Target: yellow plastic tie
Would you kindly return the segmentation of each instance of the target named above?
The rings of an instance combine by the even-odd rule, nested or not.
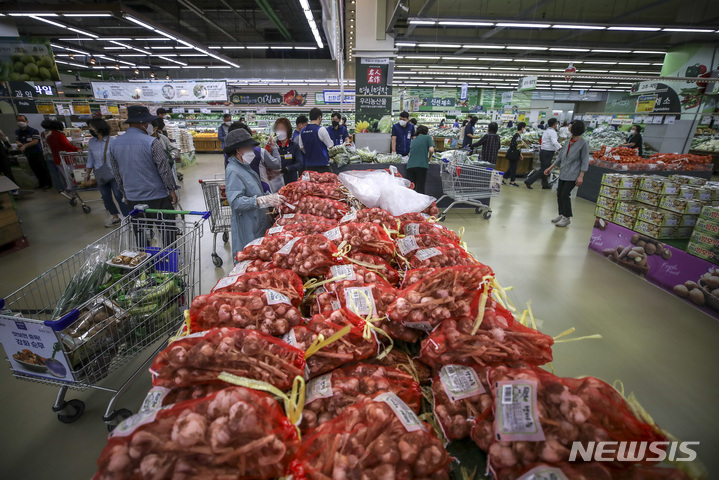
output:
[[[384,358],[391,352],[394,347],[394,341],[386,331],[374,325],[373,322],[378,322],[383,320],[388,317],[374,318],[369,318],[369,315],[365,320],[365,325],[363,334],[363,338],[367,340],[371,340],[371,332],[383,335],[389,340],[390,344],[384,348],[383,352],[378,354],[376,358],[380,360]]]
[[[531,300],[527,302],[527,309],[529,317],[530,323],[531,321],[531,326],[534,330],[538,330],[536,320],[534,316],[533,312],[531,308]]]
[[[462,242],[462,239],[465,232],[465,227],[463,226],[461,227],[460,227],[457,233],[458,233],[459,237],[459,241]]]
[[[489,295],[489,283],[485,281],[484,284],[484,289],[481,295],[480,299],[478,315],[471,333],[474,336],[479,329],[483,320],[486,305]]]
[[[565,343],[582,340],[591,339],[599,339],[604,338],[599,334],[589,335],[575,338],[563,339],[561,338],[574,332],[576,330],[573,326],[572,328],[566,330],[555,337],[554,338],[554,343]]]
[[[337,282],[348,277],[345,275],[340,275],[324,280],[320,281],[315,278],[309,280],[302,286],[306,290],[314,290],[323,285],[328,283]]]
[[[338,252],[332,254],[333,257],[345,257],[350,253],[351,249],[351,245],[347,243],[343,240],[338,247]]]
[[[169,339],[168,344],[169,344],[186,336],[189,335],[190,331],[191,324],[190,311],[186,309],[184,312],[184,320],[180,326],[177,334]]]
[[[335,333],[333,335],[326,339],[320,334],[305,352],[305,359],[309,358],[323,348],[340,339],[348,334],[351,330],[351,325],[348,325],[343,328]]]
[[[492,277],[492,282],[493,294],[496,290],[496,297],[494,298],[499,298],[498,302],[505,308],[513,312],[517,311],[506,292],[513,287],[504,288],[497,282],[496,278]]]

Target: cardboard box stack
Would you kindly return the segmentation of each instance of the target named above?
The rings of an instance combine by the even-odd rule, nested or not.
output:
[[[687,249],[688,253],[712,262],[719,264],[719,207],[715,206],[706,206],[702,208],[701,213],[695,224]]]
[[[689,239],[702,207],[715,204],[719,205],[719,184],[708,183],[702,178],[686,176],[671,176],[637,175],[610,173],[603,176],[595,215],[624,227],[657,239]]]

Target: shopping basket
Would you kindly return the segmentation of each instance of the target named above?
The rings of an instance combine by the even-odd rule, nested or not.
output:
[[[148,362],[155,356],[183,321],[183,312],[200,289],[200,272],[199,250],[204,220],[210,216],[209,212],[148,210],[138,206],[123,221],[119,227],[0,301],[0,337],[14,377],[61,387],[52,409],[63,423],[72,423],[84,413],[84,404],[80,399],[64,400],[68,389],[83,390],[93,388],[114,393],[102,418],[110,429],[132,413],[128,410],[115,408],[118,399]],[[119,387],[111,387],[108,376],[161,341],[139,368],[128,375]],[[200,215],[200,219],[191,223],[180,220],[180,215]],[[128,258],[138,257],[128,265],[121,256]]]
[[[199,179],[207,208],[211,213],[209,220],[210,226],[210,230],[213,234],[213,242],[212,259],[213,263],[216,267],[220,267],[224,264],[222,258],[217,254],[216,247],[216,241],[218,233],[222,233],[222,239],[225,244],[229,241],[229,234],[231,227],[231,218],[232,212],[227,199],[225,191],[225,182],[224,175],[216,175],[216,179],[206,180]]]
[[[481,200],[499,195],[503,178],[503,173],[488,166],[490,164],[459,164],[454,157],[443,159],[440,168],[440,174],[443,190],[443,196],[437,201],[438,205],[444,198],[449,198],[453,201],[439,216],[439,221],[444,221],[448,211],[458,204],[467,204],[475,207],[475,212],[487,219],[491,218],[492,209],[487,205],[483,204]]]
[[[91,207],[81,197],[78,192],[78,180],[76,177],[76,171],[83,172],[86,167],[88,156],[87,152],[60,152],[59,154],[61,163],[59,167],[65,183],[65,190],[61,193],[68,199],[71,206],[76,206],[78,201],[81,203],[83,212],[88,215],[91,211]]]

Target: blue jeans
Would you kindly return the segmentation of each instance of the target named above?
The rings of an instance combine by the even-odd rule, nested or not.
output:
[[[113,200],[113,194],[123,216],[127,216],[132,209],[129,205],[125,204],[122,200],[122,195],[116,181],[113,180],[105,184],[98,186],[105,207],[111,215],[115,216],[119,214],[118,210]]]

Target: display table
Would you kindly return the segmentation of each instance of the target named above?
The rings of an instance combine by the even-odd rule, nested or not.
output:
[[[601,226],[595,226],[590,240],[589,249],[595,251],[614,263],[639,275],[649,282],[674,295],[681,293],[681,297],[688,303],[715,318],[719,319],[719,298],[700,288],[693,287],[693,283],[697,283],[704,274],[718,266],[666,243],[650,239],[650,243],[658,244],[660,248],[652,249],[653,254],[645,255],[645,259],[638,263],[626,255],[622,256],[621,252],[627,247],[636,247],[636,243],[646,238],[628,229],[610,222],[603,222]],[[699,290],[691,295],[686,287],[687,281],[693,290]]]
[[[710,180],[712,175],[712,171],[662,171],[658,170],[644,171],[622,171],[600,167],[590,164],[589,169],[585,174],[583,183],[578,189],[577,196],[590,201],[596,203],[601,185],[602,178],[605,173],[618,173],[656,175],[664,176],[677,175],[686,175],[704,178]]]
[[[350,164],[339,167],[332,166],[334,172],[338,173],[355,170],[364,170],[389,169],[391,165],[396,167],[401,175],[406,178],[407,174],[406,165],[401,163],[387,163],[377,164],[364,163],[360,164]],[[442,184],[440,174],[440,165],[436,164],[430,164],[425,186],[425,194],[439,199],[443,194]],[[438,203],[440,210],[449,206],[453,201],[449,199],[445,199]],[[474,208],[473,206],[460,204],[452,208]],[[489,198],[480,200],[486,205],[489,205]]]
[[[523,159],[519,161],[517,168],[517,176],[526,176],[533,168],[533,155],[531,151],[523,154]],[[498,154],[497,161],[495,167],[498,171],[506,172],[509,167],[509,161],[506,157],[506,151],[500,151]]]
[[[195,147],[195,151],[200,152],[221,152],[221,143],[215,134],[214,138],[205,136],[206,137],[194,136],[193,141]]]

